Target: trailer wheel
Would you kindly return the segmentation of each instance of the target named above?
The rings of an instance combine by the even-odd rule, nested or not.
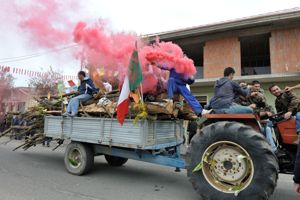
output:
[[[86,144],[85,144],[78,142],[71,142],[67,147],[65,152],[64,159],[65,166],[68,172],[75,175],[82,175],[87,173],[92,169],[94,162],[94,155],[92,149]]]
[[[204,128],[197,134],[193,138],[187,153],[187,168],[188,176],[194,188],[201,197],[206,200],[222,199],[223,200],[253,200],[251,199],[263,200],[268,199],[273,192],[276,186],[278,177],[278,162],[270,147],[263,136],[250,127],[236,122],[217,122]]]
[[[117,157],[118,156],[105,155],[105,158],[107,162],[110,166],[121,166],[125,164],[128,160],[127,158]]]

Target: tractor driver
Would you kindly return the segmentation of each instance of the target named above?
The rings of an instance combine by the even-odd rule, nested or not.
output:
[[[290,117],[295,116],[296,118],[296,129],[298,136],[300,133],[300,100],[294,93],[287,91],[282,91],[278,85],[274,84],[269,87],[269,91],[272,92],[270,93],[276,97],[275,104],[276,109],[278,113],[281,112],[285,113],[283,115],[283,116],[286,120],[292,118]]]

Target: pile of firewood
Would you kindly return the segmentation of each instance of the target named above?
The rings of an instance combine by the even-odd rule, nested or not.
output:
[[[12,125],[6,130],[0,134],[0,138],[5,136],[9,139],[3,143],[7,143],[15,139],[21,139],[26,138],[23,144],[15,149],[15,150],[21,147],[26,150],[32,146],[43,143],[45,139],[44,132],[44,116],[52,112],[59,112],[55,109],[58,109],[58,101],[49,100],[43,99],[35,99],[39,102],[35,107],[29,108],[27,112],[23,113],[15,113],[17,112],[8,113],[9,117],[12,121],[13,116],[18,116],[22,123],[19,125]]]
[[[59,116],[65,111],[66,107],[64,103],[66,97],[51,96],[35,98],[37,105],[26,112],[21,114],[17,113],[10,113],[10,115],[19,115],[27,123],[20,125],[11,127],[0,134],[0,137],[7,136],[10,138],[6,143],[17,138],[26,138],[23,144],[15,148],[14,150],[21,148],[25,150],[31,147],[42,143],[47,139],[44,134],[44,119],[45,115],[55,115]],[[187,104],[183,104],[182,97],[178,97],[173,101],[166,100],[166,94],[161,94],[156,96],[146,96],[143,101],[136,103],[132,100],[130,104],[128,118],[137,120],[144,119],[159,120],[180,119],[191,120],[196,118],[196,116]],[[83,104],[80,104],[79,112],[79,116],[84,117],[103,117],[116,118],[116,110],[119,94],[118,90],[106,95],[101,95]],[[58,147],[64,141],[53,138],[58,142]]]
[[[147,98],[139,104],[143,104],[147,113],[147,117],[152,120],[175,119],[177,118],[182,119],[191,120],[197,117],[191,109],[187,104],[183,104],[181,97],[177,97],[174,101],[170,101],[166,100],[167,96],[166,94],[162,94],[157,96],[153,96],[150,101]],[[115,94],[112,94],[103,96],[99,99],[94,99],[80,106],[79,114],[85,116],[110,117],[114,117],[116,114],[117,101],[119,96],[119,92]],[[139,113],[136,109],[136,103],[132,100],[130,104],[128,118],[135,118],[138,113]]]

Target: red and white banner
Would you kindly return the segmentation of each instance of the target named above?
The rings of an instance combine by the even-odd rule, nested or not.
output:
[[[0,66],[0,72],[4,72],[13,74],[17,74],[32,77],[38,77],[47,75],[47,72],[45,72],[33,71],[22,68],[17,67],[5,66],[1,65],[3,66]],[[77,76],[71,75],[61,75],[62,79],[65,80],[73,80],[77,79]],[[59,77],[60,76],[56,77],[59,78]]]

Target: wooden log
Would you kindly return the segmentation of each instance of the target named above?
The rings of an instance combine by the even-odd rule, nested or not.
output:
[[[178,117],[181,119],[189,120],[193,120],[197,119],[197,116],[193,111],[189,105],[185,104],[181,110],[179,110]]]
[[[6,114],[11,115],[20,115],[20,112],[9,112]]]
[[[108,103],[108,104],[104,106],[98,105],[95,103],[90,105],[84,106],[78,110],[80,111],[78,112],[94,113],[102,113],[113,114],[115,113],[116,103],[112,102]]]
[[[11,126],[11,129],[16,130],[24,130],[32,128],[32,126],[20,126],[14,125],[16,126]]]
[[[150,114],[157,114],[161,113],[162,114],[167,114],[172,115],[174,111],[174,107],[173,102],[145,102],[146,108],[147,108],[147,112]]]
[[[168,99],[168,97],[167,93],[162,93],[158,95],[157,95],[155,99],[156,101],[160,102],[166,100],[164,99]]]
[[[11,128],[8,129],[1,133],[0,137],[2,137],[8,134],[8,132],[9,134],[12,129],[13,128]]]
[[[51,111],[47,111],[43,112],[46,114],[55,115],[61,115],[62,113],[62,111],[60,110],[52,110]]]
[[[60,95],[52,95],[51,94],[50,99],[60,99],[61,97],[65,97],[75,95],[79,93],[76,91],[72,91],[74,92],[67,93]],[[38,97],[41,99],[48,99],[48,95],[43,95]]]

